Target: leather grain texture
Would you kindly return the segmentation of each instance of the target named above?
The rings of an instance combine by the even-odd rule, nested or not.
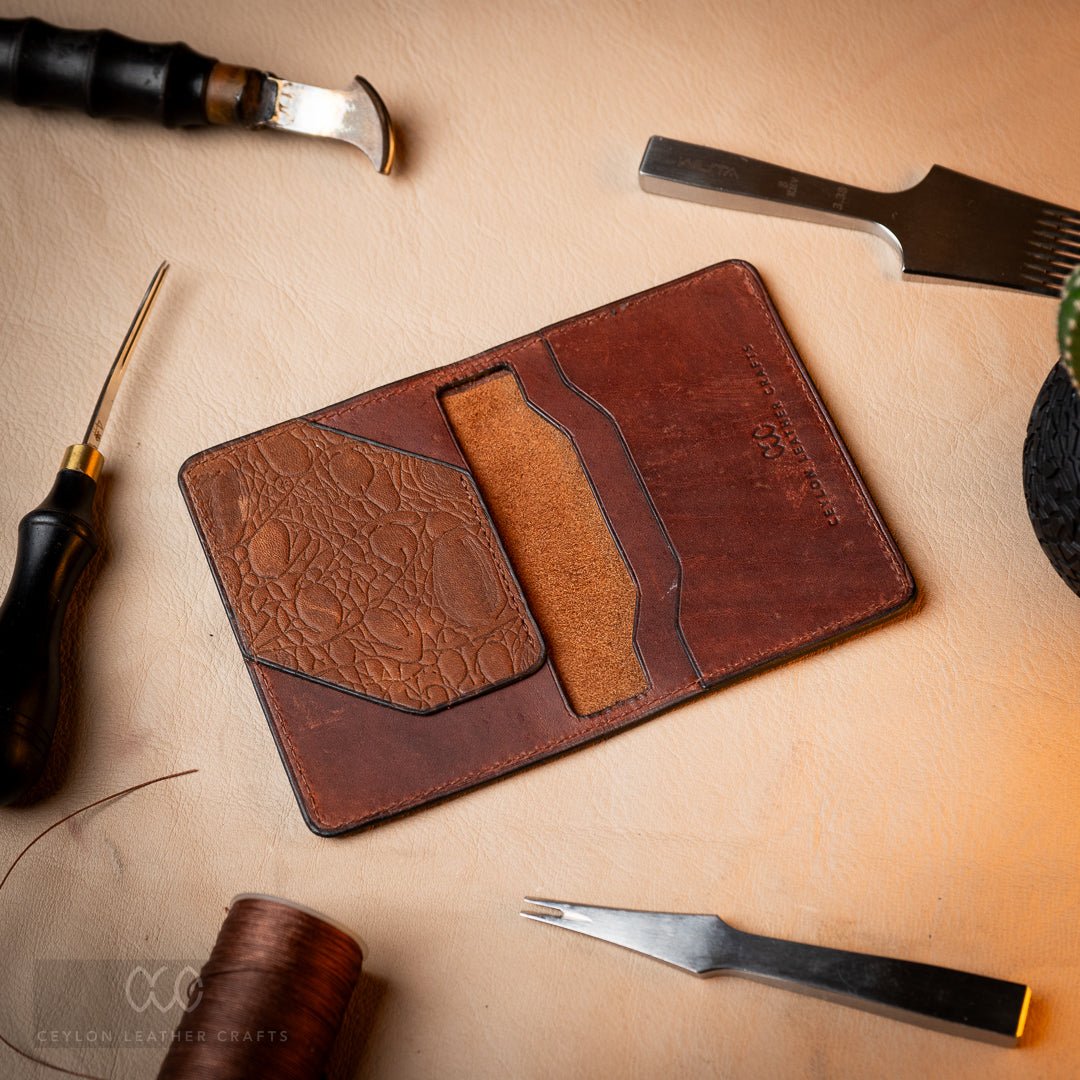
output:
[[[914,584],[848,457],[754,270],[736,261],[684,279],[661,289],[662,303],[633,298],[547,331],[545,337],[564,376],[615,420],[681,565],[678,624],[705,686],[894,613],[914,597]]]
[[[914,583],[853,468],[752,267],[729,261],[619,301],[479,355],[198,455],[181,470],[181,481],[307,822],[316,832],[335,834],[410,810],[625,726],[723,681],[784,659],[893,615],[914,598]],[[455,467],[366,443],[365,406],[403,404],[413,445],[438,446],[442,435],[418,436],[418,429],[453,430],[477,476],[546,635],[550,661],[528,679],[535,709],[551,719],[550,735],[536,742],[504,684],[534,672],[541,650],[533,638],[515,649],[489,639],[494,625],[504,632],[507,601],[475,558],[480,546],[448,499],[472,487]],[[651,576],[656,548],[671,552],[675,620],[665,640],[637,639],[638,616],[653,597],[635,584]],[[476,661],[462,663],[456,633],[452,684],[438,646],[447,610],[477,613],[488,637],[472,632]],[[588,406],[562,431],[527,396],[539,373]],[[424,704],[455,705],[451,690],[476,671],[467,688],[486,696],[448,709],[421,729],[404,729],[392,710]],[[621,606],[634,625],[606,617],[603,564],[614,555],[619,583],[634,590]],[[270,666],[314,681],[366,689],[372,704],[328,697],[312,685],[270,674]],[[440,571],[441,533],[470,540]],[[529,616],[515,605],[508,632],[521,634]],[[633,638],[634,680],[627,682],[626,630]],[[515,718],[503,740],[489,735],[508,713]],[[618,514],[627,499],[644,500],[636,517]],[[514,476],[533,496],[522,501],[513,496]],[[543,448],[553,437],[561,453],[553,460]],[[568,463],[576,486],[565,490]],[[470,502],[475,529],[482,513]]]
[[[901,280],[896,253],[875,236],[656,197],[639,190],[635,170],[651,133],[717,146],[865,187],[901,190],[938,163],[1066,205],[1080,205],[1076,123],[1080,65],[1074,8],[1062,2],[695,0],[643,5],[626,0],[465,0],[147,4],[126,0],[0,0],[4,13],[170,41],[316,85],[340,87],[357,71],[376,85],[401,129],[401,158],[387,178],[346,145],[269,133],[183,132],[0,104],[0,343],[5,384],[0,399],[0,573],[11,569],[18,521],[48,491],[65,446],[79,436],[146,281],[163,256],[173,267],[128,371],[104,439],[103,551],[77,604],[66,696],[72,721],[66,782],[40,805],[3,813],[0,866],[50,823],[110,791],[186,766],[200,773],[117,801],[58,828],[27,855],[0,892],[6,924],[3,1035],[73,1070],[132,1080],[154,1075],[163,1046],[39,1044],[37,1033],[70,1030],[71,1002],[107,999],[88,966],[77,981],[37,978],[52,959],[206,960],[231,895],[260,890],[314,906],[360,933],[368,946],[365,1007],[332,1080],[716,1080],[926,1080],[1066,1080],[1080,1073],[1080,848],[1079,601],[1046,560],[1026,516],[1020,460],[1027,417],[1056,356],[1053,303],[1043,297]],[[313,835],[302,820],[174,477],[195,451],[475,353],[558,319],[735,255],[756,264],[921,589],[913,616],[683,704],[662,718],[439,806],[330,843]],[[743,929],[1024,980],[1035,988],[1027,1034],[1017,1051],[982,1045],[733,977],[705,980],[517,917],[524,894],[660,910],[717,911]],[[626,523],[650,512],[609,427],[586,426],[592,406],[523,352],[530,401],[572,428],[633,562],[644,601],[637,630],[650,676],[676,686],[694,677],[677,636],[672,552]],[[515,711],[469,731],[396,709],[393,721],[417,733],[400,755],[466,754],[468,739],[505,744],[521,722],[535,746],[556,737],[556,718],[538,714],[524,678]],[[463,466],[449,432],[424,421],[429,403],[403,393],[364,407],[369,438]],[[0,1048],[0,1075],[15,1080],[56,1078]],[[371,764],[344,759],[326,765],[345,774]]]
[[[544,647],[469,477],[459,470],[294,421],[200,456],[184,467],[185,486],[246,656],[416,713],[433,711],[526,674],[542,660]]]

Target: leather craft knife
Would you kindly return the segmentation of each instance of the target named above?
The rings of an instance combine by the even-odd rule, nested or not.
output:
[[[198,53],[182,43],[154,44],[137,41],[107,30],[87,31],[62,29],[35,18],[0,19],[0,95],[20,105],[58,106],[79,109],[91,116],[151,119],[168,128],[234,124],[249,129],[268,128],[342,140],[362,150],[381,174],[390,172],[394,155],[394,134],[388,111],[374,87],[358,75],[345,90],[335,91],[288,81],[264,71],[224,63]]]

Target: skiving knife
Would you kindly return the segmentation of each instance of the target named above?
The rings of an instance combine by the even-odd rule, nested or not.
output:
[[[223,63],[198,53],[182,43],[154,44],[137,41],[107,30],[88,31],[62,29],[35,18],[0,19],[0,95],[20,105],[60,106],[79,109],[91,116],[151,119],[168,128],[234,124],[248,129],[267,128],[341,140],[361,149],[381,174],[390,172],[394,155],[394,133],[388,111],[373,86],[358,75],[345,90],[335,91],[288,81],[265,71]]]

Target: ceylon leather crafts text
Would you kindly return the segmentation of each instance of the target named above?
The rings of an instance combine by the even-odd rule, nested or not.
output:
[[[181,485],[301,808],[312,830],[331,835],[411,810],[617,730],[725,681],[794,656],[895,614],[914,597],[914,584],[752,267],[733,260],[706,269],[466,359],[197,454],[181,469]]]

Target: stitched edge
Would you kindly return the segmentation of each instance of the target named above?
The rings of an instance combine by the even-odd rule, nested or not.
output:
[[[608,727],[616,727],[621,720],[634,717],[641,711],[641,705],[622,703],[598,715],[602,720],[583,727],[575,732],[540,743],[527,750],[479,767],[471,771],[418,792],[412,793],[398,800],[364,812],[364,817],[352,821],[337,823],[330,827],[343,828],[360,825],[397,810],[420,804],[429,798],[486,776],[494,776],[508,768],[534,756],[597,733]],[[703,692],[696,678],[676,689],[642,704],[658,709],[684,695],[693,688]],[[641,701],[639,696],[629,702]]]
[[[843,476],[888,563],[901,590],[908,581],[892,548],[888,544],[842,450],[789,347],[777,328],[776,319],[761,296],[761,284],[741,263],[729,262],[665,286],[660,286],[623,305],[621,310],[633,307],[664,292],[691,288],[707,277],[736,271],[750,286],[751,297],[764,315],[768,328],[827,442],[840,453]],[[354,823],[359,824],[423,802],[432,797],[487,776],[492,777],[520,762],[575,741],[582,741],[648,710],[659,709],[695,688],[705,692],[696,678],[668,693],[654,697],[641,695],[596,715],[576,731],[539,744],[527,750],[484,765],[469,772],[368,811]],[[729,675],[770,656],[780,659],[785,652],[845,626],[855,629],[862,620],[880,610],[888,595],[884,594],[861,612],[810,629],[785,641],[747,655],[702,675],[710,679]],[[505,351],[493,350],[480,357],[450,365],[455,377],[517,352],[532,343],[604,318],[610,317],[610,307],[583,319],[574,318]],[[432,384],[446,379],[447,367],[418,377],[418,382]],[[402,393],[412,387],[403,384],[379,397]],[[353,399],[358,406],[363,399]]]

